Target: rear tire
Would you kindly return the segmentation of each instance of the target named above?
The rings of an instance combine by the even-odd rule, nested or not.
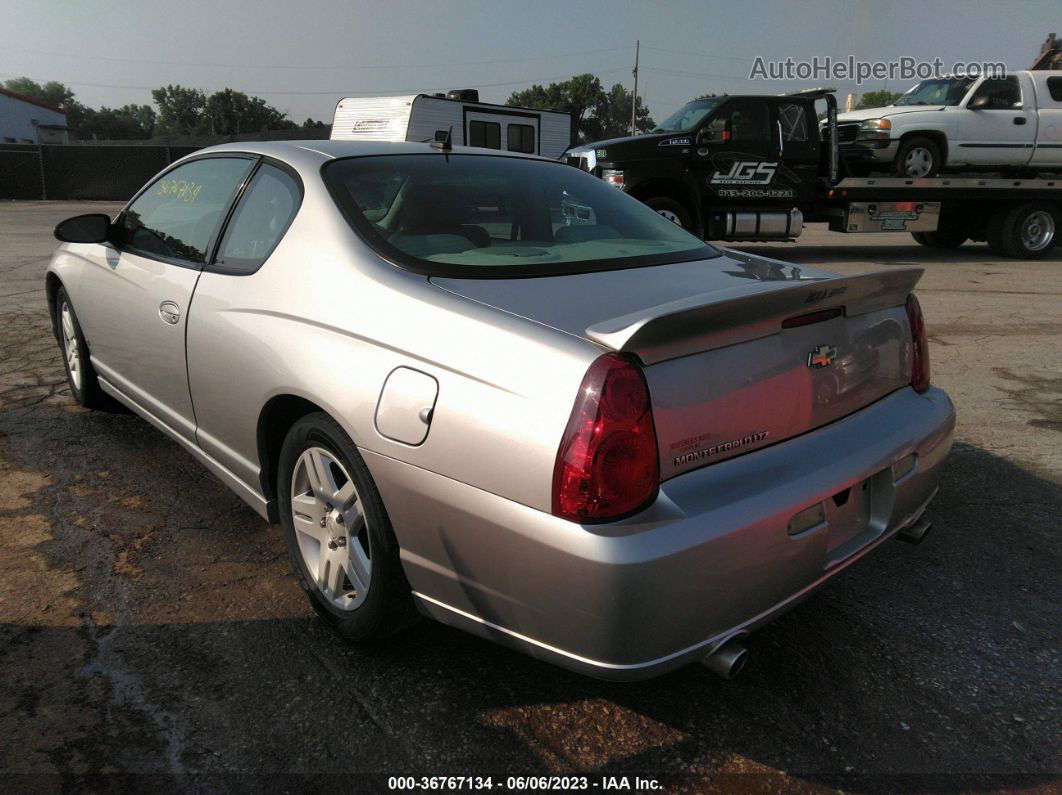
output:
[[[999,209],[990,217],[987,232],[987,241],[990,249],[998,255],[1018,259],[1037,259],[1047,256],[1059,241],[1059,229],[1062,225],[1062,214],[1053,204],[1041,203],[1025,203]]]
[[[943,168],[943,157],[939,145],[929,137],[915,136],[903,141],[900,145],[892,165],[892,171],[896,176],[912,178],[926,178],[936,176]]]
[[[643,201],[644,203],[663,217],[675,223],[687,231],[693,233],[692,220],[689,212],[682,204],[672,199],[664,197],[653,197]]]
[[[73,307],[65,288],[60,287],[56,294],[55,307],[55,331],[64,361],[64,367],[72,396],[78,405],[93,410],[114,410],[116,402],[100,388],[97,374],[90,360],[89,350]]]
[[[365,642],[383,639],[409,625],[416,617],[410,590],[399,559],[399,547],[377,487],[355,445],[334,419],[319,411],[300,418],[287,433],[279,457],[277,490],[281,523],[292,568],[299,583],[315,611],[341,635],[351,641]]]

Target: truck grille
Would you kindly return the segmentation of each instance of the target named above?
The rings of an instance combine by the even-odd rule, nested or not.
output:
[[[837,127],[839,143],[850,143],[855,141],[858,136],[860,128],[860,123],[850,123],[848,124],[839,124]]]

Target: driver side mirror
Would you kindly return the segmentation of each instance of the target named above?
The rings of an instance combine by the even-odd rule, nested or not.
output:
[[[966,107],[971,110],[978,110],[987,108],[992,105],[992,98],[987,94],[983,94],[973,98]]]
[[[107,242],[110,236],[111,227],[110,218],[104,214],[86,214],[69,218],[59,223],[54,230],[54,236],[62,242],[75,243],[102,243]]]

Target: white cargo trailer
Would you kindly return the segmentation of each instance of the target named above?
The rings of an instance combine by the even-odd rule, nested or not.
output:
[[[344,98],[337,105],[331,133],[332,140],[421,141],[442,140],[452,128],[451,144],[535,154],[557,160],[572,145],[571,114],[545,110],[497,105],[478,102],[478,91],[466,88],[446,94]]]

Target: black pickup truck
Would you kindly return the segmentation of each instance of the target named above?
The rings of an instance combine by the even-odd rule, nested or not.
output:
[[[806,222],[826,222],[833,231],[849,233],[907,231],[922,245],[955,249],[968,240],[983,241],[998,255],[1027,259],[1045,257],[1062,238],[1062,177],[1011,178],[1000,176],[959,174],[929,178],[854,177],[838,141],[836,100],[831,89],[818,89],[791,95],[773,96],[745,95],[709,97],[691,101],[663,121],[652,133],[591,143],[568,149],[566,162],[589,171],[639,199],[669,219],[710,241],[796,240]],[[826,111],[822,125],[817,121],[817,107]]]

